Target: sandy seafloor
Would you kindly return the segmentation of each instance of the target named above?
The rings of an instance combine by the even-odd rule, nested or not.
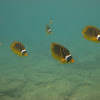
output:
[[[100,13],[98,13],[100,9],[100,0],[76,0],[74,3],[74,0],[69,1],[61,0],[63,1],[51,0],[52,1],[45,0],[41,1],[37,0],[17,0],[19,1],[13,0],[0,0],[0,13],[1,11],[0,18],[0,41],[2,44],[0,47],[0,100],[100,100],[100,47],[100,43],[94,43],[83,38],[82,34],[82,30],[85,26],[90,25],[100,28]],[[64,46],[69,50],[73,57],[76,63],[65,64],[61,64],[51,56],[50,45],[53,42],[58,43]],[[28,55],[27,57],[20,57],[15,54],[10,50],[10,46],[13,41],[17,41],[21,42],[25,45]],[[52,17],[53,23],[51,27],[53,32],[50,36],[47,36],[45,32],[45,25],[49,23],[50,16]]]

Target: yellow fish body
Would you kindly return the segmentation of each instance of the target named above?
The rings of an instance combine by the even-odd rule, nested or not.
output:
[[[69,51],[64,47],[56,43],[51,43],[51,53],[54,58],[58,60],[62,63],[73,63],[74,61]]]
[[[10,47],[12,51],[16,54],[20,56],[27,56],[27,53],[25,48],[23,44],[19,42],[15,41],[11,44],[11,47]]]
[[[83,29],[82,33],[85,39],[98,43],[100,42],[100,30],[97,28],[93,26],[87,26]]]
[[[47,35],[53,34],[52,33],[52,31],[49,25],[47,23],[46,25],[46,31]]]

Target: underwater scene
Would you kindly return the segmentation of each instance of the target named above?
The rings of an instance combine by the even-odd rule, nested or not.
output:
[[[100,100],[100,12],[100,0],[0,0],[0,100]]]

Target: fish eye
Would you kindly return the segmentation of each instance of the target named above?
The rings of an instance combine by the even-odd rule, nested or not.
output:
[[[98,35],[97,38],[98,41],[100,41],[100,35]]]
[[[85,33],[86,35],[86,32]]]
[[[14,50],[14,45],[13,48]]]
[[[72,58],[72,56],[70,55],[66,56],[65,55],[65,59],[68,63]]]

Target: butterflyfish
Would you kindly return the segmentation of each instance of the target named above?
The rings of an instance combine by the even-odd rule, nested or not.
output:
[[[15,41],[11,44],[11,47],[10,47],[12,51],[16,54],[20,56],[27,56],[27,53],[25,47],[22,43]]]
[[[53,34],[52,33],[52,31],[49,25],[47,23],[46,25],[46,31],[47,35]]]
[[[61,62],[59,63],[73,63],[74,62],[73,58],[68,50],[68,49],[63,46],[62,46],[59,44],[55,43],[51,43],[51,52],[52,56],[57,60]]]
[[[100,42],[100,29],[97,28],[93,26],[87,26],[83,29],[82,33],[84,38],[90,41],[98,43]]]
[[[52,19],[50,19],[50,25],[52,25]]]

